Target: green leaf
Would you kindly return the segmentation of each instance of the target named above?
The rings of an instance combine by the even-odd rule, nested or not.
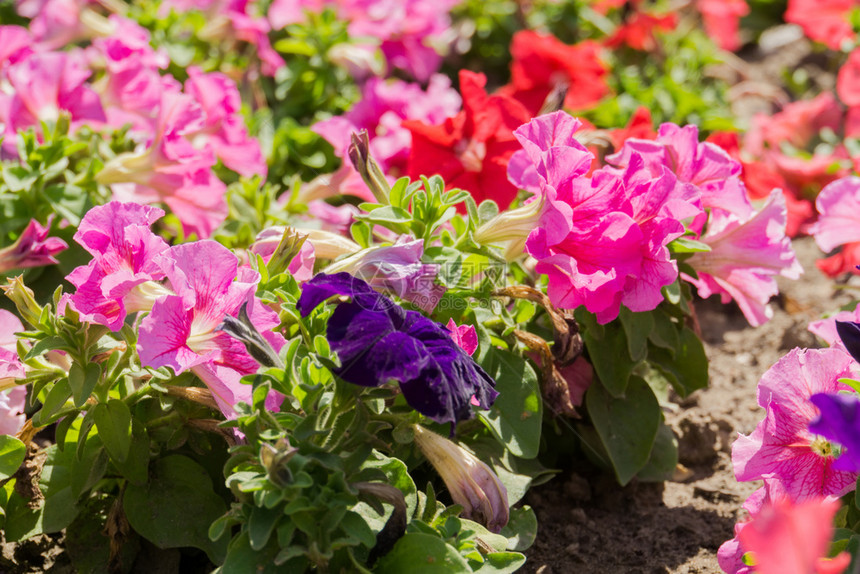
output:
[[[114,465],[124,477],[133,483],[140,485],[146,483],[148,476],[148,470],[150,459],[150,439],[145,427],[141,421],[134,419],[132,422],[132,433],[131,442],[128,451],[128,455],[125,460],[121,462],[115,459],[112,461]]]
[[[642,481],[655,482],[662,482],[671,478],[678,464],[678,442],[671,429],[666,424],[661,424],[658,431],[648,462],[637,474],[637,478]]]
[[[255,551],[251,548],[247,532],[242,532],[231,541],[226,551],[226,557],[222,566],[218,571],[221,574],[243,573],[266,574],[275,574],[288,571],[278,567],[275,563],[278,547],[272,544],[262,552]],[[301,572],[305,569],[300,569],[296,572]],[[228,536],[221,539],[227,540]]]
[[[705,243],[694,240],[687,237],[679,237],[668,244],[668,247],[671,253],[675,254],[682,253],[688,253],[707,252],[711,251],[711,247]]]
[[[50,336],[36,342],[24,358],[24,360],[28,360],[32,358],[40,355],[49,350],[63,349],[67,348],[67,343],[62,337],[56,336]]]
[[[132,435],[131,413],[125,402],[117,399],[112,399],[105,403],[98,403],[93,410],[94,421],[100,437],[107,451],[111,458],[121,463],[125,461],[128,454]]]
[[[123,499],[123,509],[132,527],[141,535],[160,548],[173,548],[190,546],[204,550],[213,562],[221,564],[226,553],[228,538],[224,537],[214,542],[208,539],[208,527],[226,511],[226,503],[213,490],[211,479],[205,469],[190,458],[180,455],[170,455],[152,462],[150,482],[144,485],[128,484]]]
[[[38,421],[34,420],[34,424],[38,426],[43,426],[50,423],[51,416],[58,412],[65,406],[66,402],[72,395],[72,391],[67,379],[62,379],[54,384],[48,392],[44,400],[42,409],[38,413]]]
[[[248,523],[247,531],[251,548],[258,551],[264,548],[268,542],[271,535],[280,520],[284,515],[282,508],[280,506],[273,509],[269,509],[262,507],[256,507],[252,508]]]
[[[496,389],[500,394],[489,411],[479,411],[478,415],[500,443],[514,455],[528,459],[536,457],[539,450],[543,408],[537,374],[529,363],[522,358],[491,347],[484,358],[481,365],[496,382]]]
[[[472,571],[469,565],[456,549],[437,536],[421,533],[408,533],[399,539],[392,550],[380,560],[375,570],[379,574],[401,574],[405,572],[412,574],[448,574],[452,572],[458,572],[463,573]]]
[[[658,430],[662,416],[658,402],[647,383],[638,376],[632,376],[624,396],[618,398],[611,396],[603,386],[593,384],[586,393],[586,406],[595,428],[610,458],[620,484],[625,485],[647,464]]]
[[[486,574],[507,574],[517,571],[525,563],[526,559],[524,555],[517,552],[492,552],[484,556],[484,562],[481,567],[474,571],[475,573]]]
[[[538,529],[538,523],[534,510],[529,506],[521,506],[523,507],[511,509],[508,523],[499,533],[508,539],[508,550],[517,551],[523,551],[530,548],[536,538]]]
[[[75,407],[81,408],[92,393],[101,376],[101,366],[97,363],[89,363],[85,368],[81,367],[78,363],[74,363],[70,368],[69,373],[69,381],[72,391]]]
[[[694,391],[706,387],[709,381],[708,372],[708,361],[702,341],[691,329],[684,327],[679,336],[679,342],[674,354],[666,349],[652,349],[648,360],[666,375],[675,390],[681,397],[685,397]]]
[[[22,441],[10,435],[0,435],[0,480],[6,480],[17,471],[23,462],[26,455],[26,447]]]
[[[619,319],[623,326],[627,340],[628,351],[631,359],[636,362],[640,361],[646,358],[648,353],[648,340],[655,323],[653,315],[649,312],[633,312],[625,307],[622,307],[619,314]]]
[[[576,320],[583,328],[582,335],[590,360],[601,383],[612,396],[619,397],[624,395],[631,374],[637,363],[630,359],[630,350],[624,328],[620,322],[615,321],[605,325],[599,325],[594,315],[580,307],[575,313]]]

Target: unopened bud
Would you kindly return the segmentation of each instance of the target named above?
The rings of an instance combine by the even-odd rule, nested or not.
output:
[[[366,129],[360,132],[351,134],[351,143],[348,149],[348,155],[353,165],[378,202],[385,205],[389,204],[390,187],[385,176],[374,159],[370,156],[368,135]]]
[[[291,227],[278,227],[267,228],[259,234],[251,248],[252,252],[265,256],[269,253],[271,254],[266,265],[270,276],[274,276],[288,270],[293,259],[300,254],[303,245],[307,239],[309,235],[299,233]],[[271,244],[276,244],[273,251]]]
[[[247,302],[241,306],[237,318],[227,315],[217,329],[223,331],[243,344],[248,353],[259,363],[265,367],[276,367],[283,368],[283,363],[278,355],[254,325],[247,314]]]
[[[39,327],[43,308],[36,302],[33,291],[24,285],[23,280],[23,275],[12,278],[8,278],[6,286],[0,286],[6,295],[15,304],[21,318],[34,327]]]
[[[455,503],[463,506],[462,516],[484,524],[491,531],[498,532],[507,524],[509,517],[509,509],[506,488],[489,466],[464,449],[448,439],[425,429],[419,425],[415,425],[415,442],[440,475],[448,489]]]

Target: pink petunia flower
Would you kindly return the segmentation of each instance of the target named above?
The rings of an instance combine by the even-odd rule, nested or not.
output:
[[[214,153],[228,168],[244,176],[251,176],[257,174],[264,178],[267,172],[267,166],[258,141],[249,136],[241,112],[241,98],[235,82],[220,72],[206,73],[193,65],[187,69],[189,77],[185,85],[185,91],[202,106],[205,117],[204,124],[200,131],[189,135],[195,142],[202,141],[204,145],[211,146]]]
[[[660,177],[664,168],[668,168],[676,177],[679,189],[676,193],[694,205],[728,212],[745,219],[752,213],[752,208],[740,180],[741,165],[715,144],[698,141],[698,129],[692,125],[681,127],[674,124],[666,123],[661,125],[656,140],[628,139],[620,151],[606,158],[610,165],[621,167],[628,165],[634,154],[641,156],[653,177]],[[696,231],[700,231],[705,221],[704,213],[700,212],[690,227]]]
[[[114,201],[104,205],[94,207],[84,216],[74,237],[94,258],[87,265],[76,268],[65,278],[78,288],[69,301],[84,321],[106,326],[115,332],[121,328],[128,313],[150,310],[156,298],[172,293],[159,282],[166,277],[154,259],[168,248],[167,244],[150,230],[150,226],[165,214],[161,209],[134,203],[122,203]]]
[[[226,248],[213,241],[206,240],[171,247],[158,260],[175,295],[167,295],[156,300],[150,313],[140,323],[138,349],[142,365],[156,368],[168,365],[177,375],[189,369],[207,385],[223,414],[228,417],[235,416],[234,405],[241,401],[250,403],[252,387],[239,382],[242,376],[256,372],[260,366],[240,342],[218,328],[226,315],[236,317],[244,304],[248,305],[248,317],[276,351],[285,344],[282,336],[269,330],[280,324],[276,314],[254,297],[259,275],[248,267],[239,268],[236,256]],[[267,398],[267,407],[277,408],[283,398],[274,393]]]
[[[858,272],[851,264],[860,264],[855,255],[857,248],[856,244],[860,243],[860,177],[850,176],[835,181],[823,188],[816,200],[816,205],[819,215],[817,222],[809,229],[822,251],[828,253],[842,245],[842,254],[837,255],[841,264],[837,267],[832,266],[834,258],[817,261],[817,267],[832,277],[846,271]]]
[[[836,329],[836,322],[860,322],[860,304],[858,304],[854,311],[840,311],[826,318],[808,323],[808,330],[822,339],[831,347],[840,349],[847,352],[846,348]]]
[[[162,94],[153,138],[144,150],[123,154],[110,161],[97,175],[99,183],[112,184],[115,200],[144,203],[165,202],[180,220],[188,234],[195,233],[200,237],[208,237],[227,216],[226,185],[216,177],[211,168],[216,162],[211,150],[198,150],[187,138],[203,129],[205,122],[203,111],[190,95],[166,89]]]
[[[8,66],[15,63],[33,53],[32,47],[33,41],[32,37],[28,29],[20,26],[8,25],[0,26],[0,73]]]
[[[32,220],[13,244],[5,248],[0,249],[0,273],[7,272],[11,270],[49,265],[59,263],[54,256],[69,246],[61,239],[48,236],[50,229],[50,219],[44,228],[37,220]]]
[[[839,99],[846,105],[850,107],[860,106],[860,49],[854,49],[838,72],[836,88]]]
[[[338,4],[338,12],[342,19],[349,22],[349,35],[355,37],[369,36],[380,40],[380,47],[390,66],[404,70],[421,82],[426,82],[438,69],[442,61],[441,53],[454,38],[450,32],[451,26],[450,11],[460,0],[341,0]]]
[[[765,206],[757,213],[745,219],[717,210],[711,212],[706,233],[699,239],[711,247],[711,251],[696,253],[687,261],[698,273],[698,280],[685,275],[685,279],[697,287],[700,295],[705,298],[716,293],[720,294],[723,302],[735,299],[751,326],[757,326],[767,321],[773,314],[767,303],[772,295],[777,294],[778,290],[774,277],[778,275],[794,279],[798,278],[803,271],[791,246],[790,239],[785,235],[786,215],[785,199],[779,190],[774,190]]]
[[[29,30],[40,49],[49,50],[59,49],[79,40],[109,33],[110,25],[102,15],[88,7],[95,0],[22,0],[18,2],[17,9],[19,14],[32,19],[29,25]]]
[[[13,156],[17,155],[16,144],[18,131],[34,127],[40,132],[40,122],[55,122],[63,111],[71,116],[73,130],[85,123],[97,128],[105,122],[106,118],[98,96],[85,82],[91,73],[78,59],[66,53],[47,52],[33,54],[6,68],[6,76],[13,90],[11,96],[0,95],[0,124],[5,124],[6,139],[3,143],[4,152]],[[4,105],[3,98],[8,98]]]
[[[767,410],[766,416],[749,436],[740,435],[732,447],[732,459],[737,481],[763,480],[773,495],[786,496],[797,502],[821,496],[839,496],[853,489],[858,473],[836,470],[832,467],[836,460],[825,440],[816,438],[808,429],[809,423],[817,417],[818,410],[809,399],[815,393],[835,393],[847,387],[838,382],[839,378],[856,376],[856,364],[850,355],[838,349],[795,349],[781,359],[764,374],[758,386],[758,404]]]

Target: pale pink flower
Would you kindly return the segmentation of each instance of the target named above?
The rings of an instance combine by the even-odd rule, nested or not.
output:
[[[276,351],[284,345],[284,337],[269,330],[280,324],[277,315],[254,296],[259,275],[248,267],[239,268],[236,256],[218,243],[208,240],[174,246],[160,256],[159,262],[175,295],[167,295],[156,300],[149,315],[142,320],[139,329],[138,350],[142,365],[156,368],[168,365],[177,375],[189,369],[207,385],[225,417],[235,416],[234,405],[241,401],[250,403],[252,386],[240,383],[242,376],[257,372],[259,365],[240,342],[219,328],[225,316],[236,317],[243,305],[247,304],[248,317]],[[283,397],[274,393],[267,398],[267,407],[277,409]]]
[[[128,313],[150,310],[156,298],[171,292],[158,282],[166,276],[155,261],[156,256],[168,249],[167,244],[150,230],[150,226],[165,214],[161,209],[134,203],[120,203],[115,201],[91,209],[83,218],[74,237],[93,257],[88,265],[78,267],[65,278],[78,288],[69,300],[83,321],[104,325],[115,331],[121,328]]]
[[[49,218],[47,225],[43,227],[38,221],[32,220],[13,244],[5,248],[0,249],[0,273],[16,269],[20,269],[54,264],[58,262],[54,255],[66,249],[68,245],[61,239],[48,236],[51,222]]]
[[[817,197],[816,206],[819,216],[818,221],[811,227],[810,232],[814,237],[819,247],[826,253],[842,245],[860,241],[860,177],[850,176],[836,181],[824,187]]]
[[[818,416],[818,410],[809,399],[815,393],[834,393],[848,388],[837,381],[841,378],[856,376],[856,364],[850,355],[838,349],[795,349],[781,359],[764,374],[758,386],[758,404],[767,410],[766,416],[749,436],[740,435],[732,447],[732,459],[737,481],[763,480],[773,495],[787,496],[796,501],[831,495],[838,497],[853,489],[858,473],[837,470],[832,467],[836,460],[825,441],[812,434],[807,426]]]
[[[746,219],[740,219],[730,214],[717,210],[711,212],[707,232],[699,239],[710,247],[712,251],[696,253],[687,261],[698,273],[698,280],[685,275],[685,279],[697,286],[700,296],[705,298],[716,293],[720,294],[723,302],[735,299],[749,323],[754,326],[762,324],[773,315],[767,301],[779,291],[775,281],[776,274],[795,279],[801,275],[802,269],[791,246],[790,239],[785,235],[786,215],[785,198],[779,190],[775,190],[759,212]]]
[[[312,12],[316,13],[321,12],[327,4],[334,4],[336,0],[274,0],[268,10],[267,17],[273,29],[279,30],[289,25],[305,21],[306,17],[306,12]]]
[[[170,76],[162,76],[160,72],[169,65],[169,57],[164,49],[154,50],[150,44],[150,32],[131,20],[114,15],[109,18],[115,31],[109,37],[94,39],[91,54],[94,64],[104,65],[106,75],[98,85],[106,111],[108,122],[115,127],[131,124],[133,137],[145,140],[151,137],[156,128],[155,123],[163,92],[166,88],[177,92],[181,86]]]
[[[392,293],[404,300],[409,301],[428,313],[432,312],[447,289],[435,281],[440,267],[435,264],[422,263],[424,244],[423,240],[414,240],[410,237],[402,236],[393,245],[372,247],[335,262],[323,271],[328,274],[346,272],[366,282],[376,290]]]
[[[15,386],[15,379],[23,379],[26,375],[23,365],[20,361],[16,349],[16,338],[14,333],[24,331],[23,325],[15,315],[8,311],[0,309],[0,390],[0,423],[0,434],[6,434],[13,435],[19,431],[26,419],[24,412],[26,393],[26,386]]]
[[[19,14],[32,19],[29,25],[29,30],[41,49],[53,50],[61,48],[79,40],[107,32],[109,26],[104,18],[94,11],[86,7],[94,0],[23,0],[18,3],[17,9]]]
[[[788,143],[798,149],[804,149],[822,129],[828,128],[838,132],[842,119],[842,110],[831,92],[824,92],[814,98],[793,102],[785,105],[780,112],[770,115],[760,113],[753,116],[751,128],[744,137],[744,149],[757,156],[761,155],[767,147],[778,150],[783,143]]]
[[[831,347],[840,349],[848,352],[836,329],[836,322],[860,322],[860,305],[859,303],[853,311],[840,311],[825,319],[814,321],[809,323],[808,330],[822,339]]]

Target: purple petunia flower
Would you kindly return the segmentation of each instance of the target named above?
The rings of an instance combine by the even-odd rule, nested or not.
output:
[[[856,395],[852,395],[828,393],[818,393],[811,396],[810,400],[820,411],[820,416],[809,424],[809,430],[814,433],[843,446],[842,453],[833,465],[833,469],[855,472],[860,471],[860,401]]]
[[[445,327],[414,311],[407,311],[373,290],[367,283],[346,273],[338,273],[333,275],[319,274],[305,285],[296,307],[304,317],[324,301],[335,294],[352,297],[350,302],[340,303],[328,321],[327,338],[333,350],[337,352],[342,366],[334,370],[335,374],[350,383],[371,387],[376,387],[396,379],[408,404],[426,416],[440,423],[455,423],[473,417],[470,403],[473,395],[481,408],[489,409],[498,394],[493,379],[456,344]]]
[[[860,362],[860,323],[848,321],[836,321],[836,330],[845,348],[848,352],[856,361]]]

